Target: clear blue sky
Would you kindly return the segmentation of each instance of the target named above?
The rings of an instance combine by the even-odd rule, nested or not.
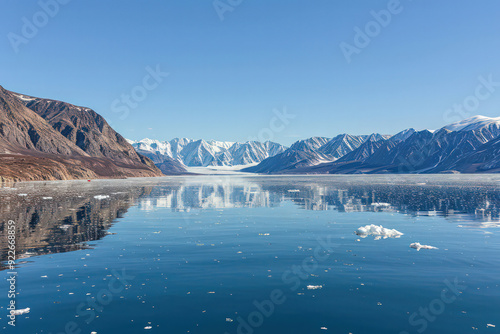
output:
[[[500,82],[500,2],[496,0],[473,1],[441,0],[401,0],[400,11],[391,15],[391,21],[347,62],[339,46],[343,41],[354,46],[355,26],[363,29],[373,18],[370,12],[387,9],[390,1],[312,0],[244,0],[220,19],[212,0],[101,1],[93,0],[74,0],[60,7],[58,13],[46,22],[37,1],[3,0],[0,15],[0,84],[7,89],[37,96],[57,99],[92,108],[105,117],[118,132],[131,139],[154,138],[162,140],[181,137],[244,141],[268,127],[276,109],[286,109],[296,117],[273,134],[275,141],[285,144],[311,136],[333,136],[340,133],[394,133],[405,128],[438,128],[460,116],[445,116],[445,111],[475,93],[479,75]],[[112,102],[142,83],[148,66],[155,68],[157,64],[170,75],[126,116],[113,111]],[[468,114],[500,116],[500,85],[498,87]],[[14,52],[9,33],[22,36],[23,16],[32,23],[34,14],[40,26],[37,33],[18,45],[18,53]]]

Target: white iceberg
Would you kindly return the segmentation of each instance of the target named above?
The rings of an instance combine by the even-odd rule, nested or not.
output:
[[[363,227],[359,227],[356,231],[355,233],[361,237],[364,238],[370,235],[377,237],[377,239],[384,238],[384,239],[389,238],[398,238],[402,236],[404,234],[394,229],[389,229],[385,228],[381,225],[379,226],[372,224],[371,225],[367,225]]]
[[[321,289],[324,287],[321,285],[307,285],[307,289],[310,290],[314,290]]]
[[[10,312],[11,314],[16,316],[21,315],[27,313],[31,312],[30,311],[30,308],[24,308],[26,309],[22,309],[12,310]]]
[[[417,249],[418,252],[421,249],[438,249],[438,248],[428,245],[423,245],[417,242],[418,243],[414,243],[410,244],[410,247],[416,249]]]

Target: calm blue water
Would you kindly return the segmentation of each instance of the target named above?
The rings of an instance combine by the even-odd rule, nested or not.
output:
[[[272,333],[500,333],[500,264],[499,213],[500,195],[498,177],[414,176],[394,179],[378,177],[198,177],[115,181],[39,183],[20,184],[9,190],[0,190],[3,239],[6,235],[5,220],[16,220],[19,261],[17,267],[17,308],[31,307],[30,313],[16,317],[16,328],[7,324],[8,286],[2,282],[0,317],[2,332],[11,333]],[[358,227],[371,224],[380,225],[405,233],[402,237],[376,240],[374,236],[362,238],[353,233]],[[418,251],[408,246],[415,241],[438,248]],[[0,276],[4,283],[9,270],[2,270]],[[97,195],[110,196],[98,200]]]

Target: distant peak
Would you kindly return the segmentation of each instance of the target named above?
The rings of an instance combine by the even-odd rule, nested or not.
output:
[[[469,118],[452,123],[442,128],[450,131],[463,131],[476,130],[483,127],[488,126],[491,124],[498,124],[500,127],[500,117],[489,117],[480,115],[476,115]]]

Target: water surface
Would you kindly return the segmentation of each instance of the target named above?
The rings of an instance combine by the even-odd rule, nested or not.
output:
[[[271,177],[218,175],[209,177],[182,177],[84,182],[80,181],[20,183],[9,189],[0,189],[1,277],[4,282],[10,272],[6,266],[7,221],[15,220],[17,248],[17,308],[31,307],[31,312],[17,317],[15,329],[8,325],[6,292],[1,294],[0,319],[3,331],[16,333],[130,333],[497,333],[500,326],[500,272],[499,213],[500,203],[499,176],[434,175],[418,176],[289,176]],[[360,237],[353,232],[369,223],[404,232],[400,238]],[[419,251],[408,246],[415,242],[439,248]]]

